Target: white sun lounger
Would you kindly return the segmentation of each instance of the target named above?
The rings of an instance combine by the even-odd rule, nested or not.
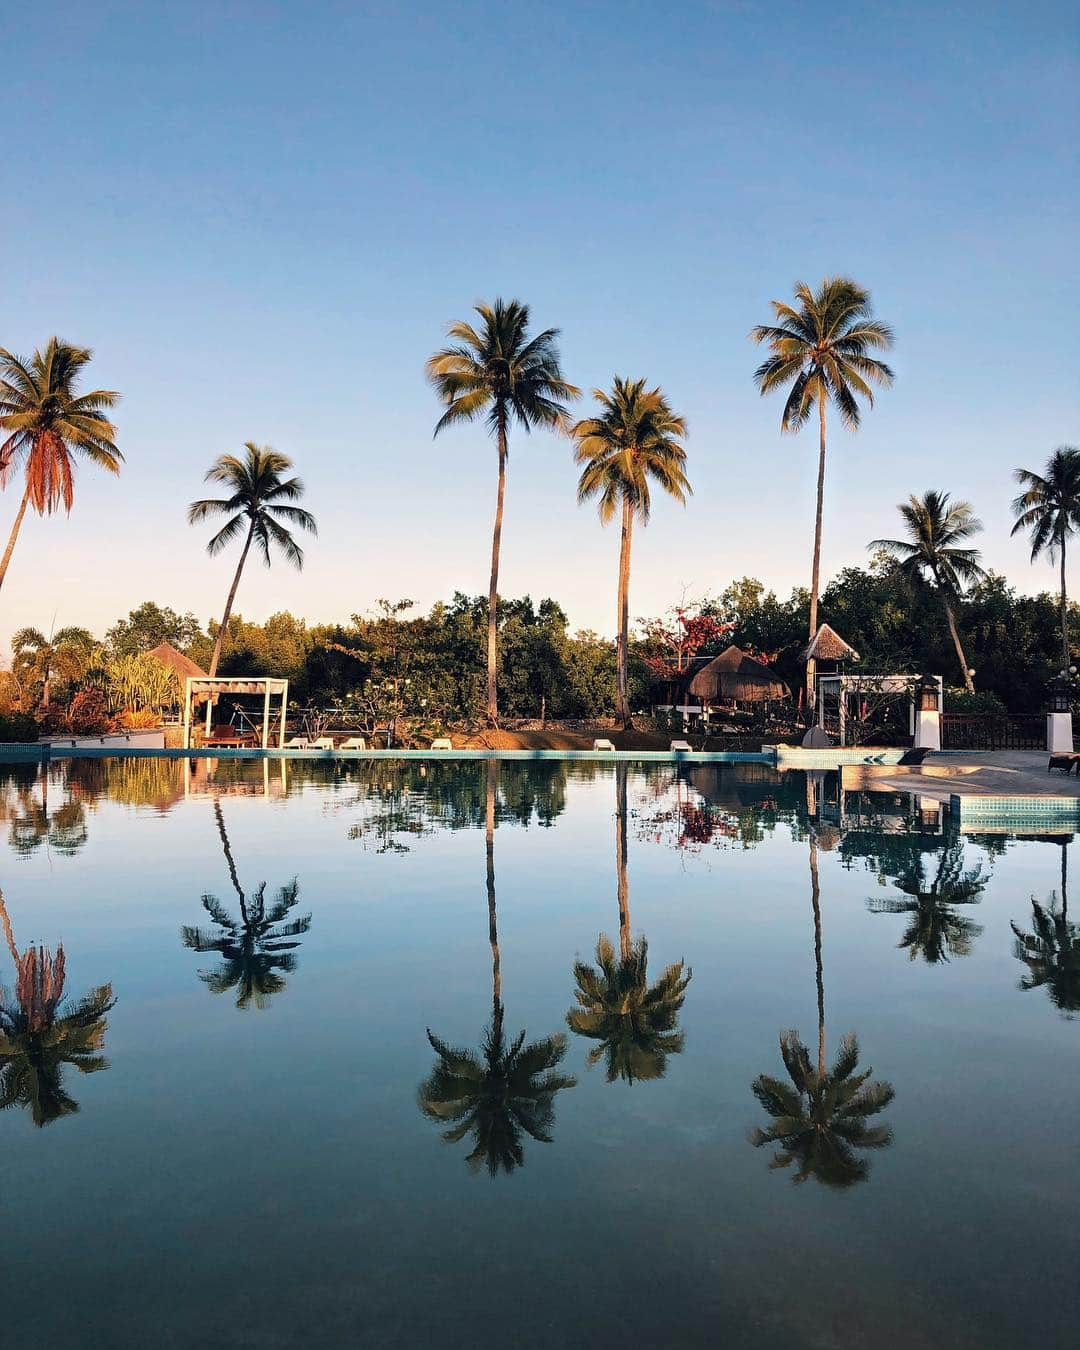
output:
[[[599,738],[594,740],[592,747],[593,751],[610,752],[615,752],[615,747],[611,739]]]
[[[293,749],[309,749],[309,742],[308,738],[300,736],[294,736],[285,742],[284,748]]]
[[[338,748],[342,750],[365,751],[367,748],[365,736],[356,736],[345,739]]]
[[[692,752],[692,746],[688,741],[676,739],[670,742],[670,752]]]
[[[431,744],[431,750],[436,751],[446,751],[453,749],[451,738],[435,738]]]
[[[309,749],[332,750],[335,748],[332,736],[322,736],[311,741],[308,747]]]

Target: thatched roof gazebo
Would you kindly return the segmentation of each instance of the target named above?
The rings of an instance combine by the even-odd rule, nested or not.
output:
[[[687,686],[687,693],[704,707],[720,704],[756,703],[790,697],[790,690],[773,669],[733,644],[725,651],[698,670]]]
[[[801,663],[806,664],[812,661],[831,665],[834,669],[848,661],[858,662],[860,658],[859,653],[837,634],[835,630],[827,623],[821,623],[813,639],[800,655]]]
[[[207,673],[199,665],[165,640],[153,648],[147,654],[176,672],[181,684],[188,678],[207,678]]]

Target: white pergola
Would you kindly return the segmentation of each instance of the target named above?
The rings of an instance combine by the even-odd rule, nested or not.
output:
[[[280,696],[280,722],[278,730],[278,749],[284,747],[288,689],[288,679],[262,676],[224,677],[199,677],[187,677],[185,684],[183,735],[183,745],[185,749],[191,748],[193,714],[197,705],[206,702],[205,729],[208,738],[211,730],[213,706],[219,695],[263,696],[263,705],[261,747],[265,750],[269,748],[269,736],[271,700]]]
[[[826,697],[836,700],[839,724],[839,745],[846,745],[848,702],[849,698],[870,695],[900,698],[906,696],[908,700],[910,734],[915,735],[916,699],[922,676],[906,674],[858,675],[837,673],[818,675],[817,680],[817,703],[818,725],[825,729]],[[942,708],[943,688],[942,677],[936,676],[938,708]]]

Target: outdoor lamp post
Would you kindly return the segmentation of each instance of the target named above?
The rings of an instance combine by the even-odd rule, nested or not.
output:
[[[915,721],[913,747],[932,750],[941,750],[941,697],[939,683],[936,677],[924,673],[915,689]]]
[[[1071,753],[1073,749],[1070,676],[1072,672],[1071,668],[1062,671],[1049,683],[1047,693],[1047,749],[1052,753]]]
[[[917,707],[920,712],[941,712],[940,692],[937,680],[928,674],[923,674],[917,689],[918,699]]]

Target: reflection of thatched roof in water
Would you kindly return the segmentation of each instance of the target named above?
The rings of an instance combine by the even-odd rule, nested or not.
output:
[[[785,776],[770,765],[759,763],[737,763],[687,766],[684,776],[693,788],[712,806],[732,810],[758,806],[763,802],[779,800]]]
[[[789,689],[773,669],[732,644],[725,651],[701,668],[689,682],[688,693],[707,702],[725,701],[752,702],[789,697]]]
[[[167,642],[163,641],[147,653],[164,665],[174,670],[182,681],[187,678],[207,678],[207,673],[192,660]]]

